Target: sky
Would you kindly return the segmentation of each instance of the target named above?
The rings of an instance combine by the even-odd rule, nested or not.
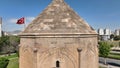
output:
[[[90,25],[95,29],[101,28],[105,29],[106,28],[110,28],[111,30],[120,29],[120,0],[65,0],[66,3],[81,17]],[[16,21],[21,18],[24,17],[25,17],[26,21],[25,20],[26,26],[36,17],[50,4],[52,0],[0,0],[0,17],[2,17],[3,21],[2,27],[3,31],[7,31],[22,30],[24,29],[24,25],[20,25],[16,24]]]

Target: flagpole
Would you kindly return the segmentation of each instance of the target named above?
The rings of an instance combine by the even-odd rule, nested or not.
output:
[[[25,23],[24,22],[24,31],[26,27]]]
[[[26,21],[24,17],[24,19],[23,30],[24,31],[26,27],[26,23],[25,25]]]
[[[23,16],[22,18],[18,19],[16,24],[23,24],[23,30],[25,30],[26,26],[25,22],[26,22]]]
[[[26,20],[25,19],[24,26],[24,31],[26,27],[26,26],[25,22],[26,24]]]

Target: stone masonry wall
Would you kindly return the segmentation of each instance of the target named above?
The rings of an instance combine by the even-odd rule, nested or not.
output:
[[[98,54],[97,43],[97,39],[96,37],[88,38],[67,38],[63,37],[65,38],[23,38],[21,39],[20,54],[20,68],[55,68],[56,66],[56,61],[59,61],[60,63],[60,68],[79,68],[79,64],[81,68],[98,68]],[[82,56],[79,56],[79,54],[77,50],[79,48],[83,49],[82,50],[80,55]]]

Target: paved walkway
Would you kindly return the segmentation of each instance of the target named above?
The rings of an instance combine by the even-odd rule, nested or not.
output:
[[[120,68],[120,60],[112,59],[107,58],[107,60],[106,60],[108,64],[109,65],[104,65],[104,58],[101,57],[99,58],[100,66],[102,65],[103,67],[112,68]]]
[[[105,65],[101,63],[99,63],[99,66],[107,68],[120,68],[120,67],[109,65]]]
[[[120,47],[112,47],[112,50],[120,50]]]
[[[112,53],[120,54],[120,51],[109,51]]]

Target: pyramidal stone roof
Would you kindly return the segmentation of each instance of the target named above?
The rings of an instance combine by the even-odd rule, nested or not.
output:
[[[64,1],[65,0],[53,0],[51,4],[49,5],[48,6],[41,14],[32,21],[22,33],[23,34],[42,34],[46,33],[44,34],[49,33],[47,34],[52,33],[52,34],[57,33],[63,33],[61,34],[67,33],[71,33],[75,34],[73,33],[86,34],[96,34],[95,30],[92,29],[91,26],[88,25],[81,17],[77,15],[78,14],[74,12],[73,9],[70,8]]]

